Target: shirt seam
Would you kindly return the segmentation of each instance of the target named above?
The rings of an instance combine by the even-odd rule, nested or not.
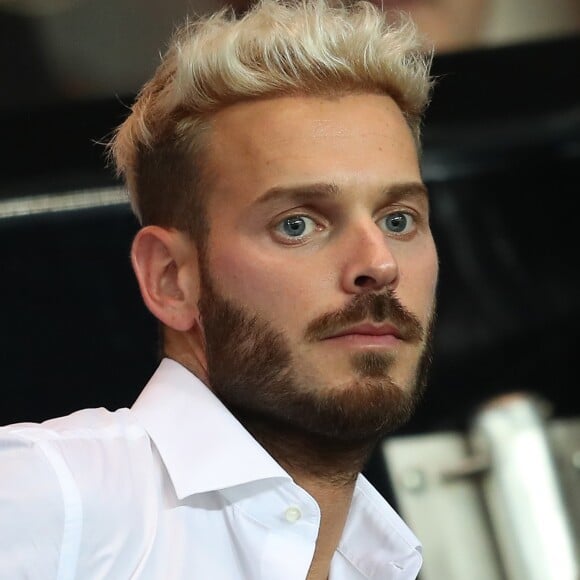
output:
[[[63,502],[63,533],[59,558],[56,580],[74,580],[78,564],[83,522],[83,514],[81,496],[73,476],[64,459],[45,441],[19,433],[19,436],[34,443],[43,454],[55,473],[60,489]]]
[[[98,440],[112,440],[120,438],[131,440],[136,440],[142,438],[149,438],[149,434],[142,426],[135,424],[125,424],[121,426],[117,424],[112,424],[105,426],[96,428],[80,428],[56,429],[46,426],[28,426],[17,428],[11,428],[8,432],[28,440],[36,442],[40,444],[42,442],[60,440],[64,441],[93,439]]]

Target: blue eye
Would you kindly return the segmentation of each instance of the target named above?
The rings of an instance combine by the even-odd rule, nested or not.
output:
[[[292,216],[284,219],[276,228],[277,231],[289,237],[298,238],[311,233],[315,229],[316,225],[312,219],[305,216]]]
[[[400,234],[404,233],[408,233],[408,230],[414,227],[414,220],[411,214],[404,212],[397,212],[388,215],[381,219],[380,223],[380,227],[388,233]]]

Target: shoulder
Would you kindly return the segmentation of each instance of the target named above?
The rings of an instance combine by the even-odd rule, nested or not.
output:
[[[114,479],[118,485],[125,479],[131,479],[135,472],[140,473],[150,464],[151,448],[149,438],[144,428],[139,425],[129,409],[121,409],[113,412],[101,408],[81,410],[66,416],[53,419],[40,423],[21,423],[0,427],[0,469],[14,481],[20,481],[25,488],[34,482],[35,488],[44,488],[38,476],[43,475],[47,480],[57,483],[62,494],[72,493],[75,488],[80,494],[84,489],[107,491],[107,480]],[[0,487],[5,487],[2,481]]]
[[[140,517],[139,510],[146,498],[144,489],[152,478],[152,456],[150,442],[146,432],[136,421],[128,408],[112,412],[105,409],[88,409],[41,423],[21,423],[0,427],[0,559],[27,570],[36,565],[50,568],[59,564],[63,552],[79,554],[90,530],[91,542],[107,535],[117,522]]]
[[[66,416],[48,420],[41,423],[18,423],[0,427],[0,456],[3,462],[9,459],[19,462],[25,456],[28,461],[32,461],[45,467],[50,466],[57,476],[64,476],[65,471],[73,471],[78,467],[84,467],[89,459],[94,466],[95,461],[115,461],[123,457],[122,465],[127,465],[126,460],[141,447],[147,445],[148,439],[146,432],[135,420],[129,409],[123,409],[113,412],[100,408],[81,410]]]

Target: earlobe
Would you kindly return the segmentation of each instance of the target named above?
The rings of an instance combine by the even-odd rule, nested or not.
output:
[[[198,317],[197,303],[199,289],[197,255],[194,245],[186,235],[180,232],[155,226],[147,226],[138,231],[134,239],[131,250],[131,261],[140,289],[142,297],[148,309],[165,325],[179,331],[186,331],[191,329]]]

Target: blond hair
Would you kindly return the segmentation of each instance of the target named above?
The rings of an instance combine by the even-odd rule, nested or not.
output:
[[[202,195],[204,138],[211,126],[211,115],[230,104],[245,100],[296,94],[302,95],[333,96],[355,92],[370,92],[388,95],[394,99],[405,116],[419,146],[421,116],[428,102],[431,85],[429,70],[432,55],[425,50],[413,22],[402,13],[392,22],[387,13],[364,1],[347,4],[334,3],[330,0],[304,0],[292,3],[281,0],[260,0],[239,17],[228,8],[186,23],[177,31],[154,76],[140,91],[128,117],[115,133],[109,144],[109,151],[118,173],[126,182],[134,211],[142,224],[156,223],[197,234],[204,228]]]

